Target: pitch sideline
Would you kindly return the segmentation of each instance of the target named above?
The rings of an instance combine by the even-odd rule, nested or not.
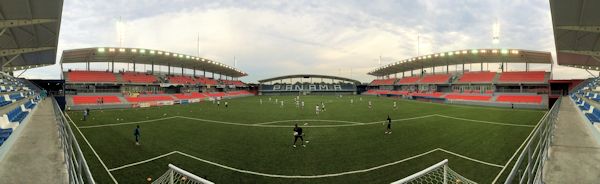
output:
[[[205,119],[183,116],[172,116],[170,117],[160,118],[149,120],[119,123],[99,125],[84,126],[78,127],[82,129],[103,127],[118,126],[122,125],[135,124],[145,123],[164,120],[168,119],[179,118],[208,122],[215,123],[232,125],[245,126],[259,127],[274,128],[288,128],[294,126],[288,125],[270,125],[274,123],[286,122],[299,121],[297,122],[308,121],[335,122],[342,122],[348,124],[336,125],[308,125],[303,127],[316,128],[323,128],[340,127],[353,126],[368,125],[381,123],[386,121],[378,121],[362,123],[363,122],[356,122],[337,120],[316,120],[312,119],[296,120],[285,120],[266,122],[250,124],[221,121]],[[531,125],[527,125],[507,123],[494,122],[490,121],[476,120],[456,117],[438,114],[430,114],[421,116],[406,118],[392,120],[393,122],[427,118],[436,116],[446,118],[481,123],[498,125],[505,126],[525,127],[532,128],[536,126]]]
[[[79,128],[68,114],[65,114],[69,119],[75,127],[84,140],[90,148],[94,154],[100,162],[101,164],[107,172],[110,177],[115,184],[118,184],[117,180],[114,177],[107,167],[103,161],[99,156],[95,150],[84,135]]]

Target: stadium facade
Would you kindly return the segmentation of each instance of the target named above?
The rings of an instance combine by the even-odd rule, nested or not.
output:
[[[324,75],[302,74],[295,75],[288,75],[259,80],[259,95],[314,95],[327,94],[332,95],[353,94],[357,94],[357,85],[361,85],[359,81],[347,78],[334,76]]]

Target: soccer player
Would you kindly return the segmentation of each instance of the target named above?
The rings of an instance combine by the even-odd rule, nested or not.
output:
[[[285,107],[284,106],[284,101],[282,99],[280,103],[281,103],[281,108]]]
[[[369,109],[373,108],[372,107],[372,103],[369,99],[368,104]]]
[[[353,99],[350,99],[350,103],[353,104]]]
[[[228,102],[226,100],[224,104],[226,109],[227,107],[228,109]]]
[[[396,110],[397,108],[397,103],[395,100],[393,103],[393,109]]]
[[[219,108],[220,104],[220,101],[218,99],[217,101],[217,105]]]
[[[300,101],[296,100],[296,107],[299,108],[300,106]]]
[[[260,103],[262,106],[263,101],[262,103],[262,99],[260,99]]]
[[[134,131],[134,135],[136,143],[134,144],[139,145],[140,145],[139,141],[140,135],[140,127],[138,124],[136,128]]]
[[[316,115],[319,115],[319,111],[320,111],[319,105],[316,105]]]
[[[85,109],[83,112],[83,121],[86,121],[87,119],[87,117],[89,113],[89,109]]]
[[[304,147],[306,147],[305,143],[304,145],[303,134],[304,136],[303,131],[301,127],[298,127],[298,124],[295,124],[295,126],[293,130],[294,134],[293,132],[294,138],[293,146],[294,148],[296,147],[296,143],[299,138],[301,141],[301,145]]]
[[[301,107],[303,110],[304,107],[304,103],[305,105],[304,101],[301,101]]]
[[[323,112],[326,111],[325,106],[325,104],[323,102],[321,107]]]
[[[392,133],[391,128],[391,123],[392,121],[389,115],[388,115],[387,119],[388,123],[387,121],[387,127],[385,133],[386,134],[390,134]]]

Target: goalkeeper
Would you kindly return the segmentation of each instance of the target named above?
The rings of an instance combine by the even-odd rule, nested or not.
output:
[[[303,134],[304,136],[303,131],[301,127],[298,127],[298,124],[295,124],[295,126],[293,130],[294,134],[293,132],[294,138],[293,146],[294,148],[296,147],[296,143],[299,138],[301,141],[301,145],[304,147],[306,147],[305,143],[304,145]]]

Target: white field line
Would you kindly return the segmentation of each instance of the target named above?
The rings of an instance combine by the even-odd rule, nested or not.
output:
[[[452,152],[440,148],[436,148],[426,152],[406,158],[400,160],[377,166],[365,169],[342,172],[338,173],[334,173],[317,175],[292,175],[272,174],[253,171],[246,170],[233,167],[217,163],[203,159],[197,157],[180,151],[175,151],[142,161],[121,166],[116,168],[110,169],[110,171],[113,171],[135,166],[156,160],[176,153],[211,165],[238,172],[255,175],[267,177],[278,178],[294,178],[301,179],[320,178],[341,176],[345,175],[361,173],[368,172],[378,169],[394,165],[410,160],[429,154],[436,151],[440,151],[448,153],[459,157],[465,159],[489,166],[497,167],[501,168],[502,166],[475,159]]]
[[[129,164],[128,164],[118,167],[107,170],[111,172],[133,166],[145,163],[158,159],[177,153],[176,151],[174,151],[161,155],[145,160]]]
[[[486,121],[478,120],[468,119],[456,117],[444,115],[439,114],[435,114],[438,116],[447,118],[460,120],[467,121],[483,123],[490,124],[500,125],[507,126],[527,127],[536,127],[533,125],[524,125],[518,124],[504,123],[496,122]]]
[[[98,125],[84,126],[80,128],[92,128],[105,127],[145,123],[163,120],[176,118],[180,118],[213,123],[232,125],[243,126],[257,127],[274,128],[285,128],[294,127],[291,125],[271,125],[272,123],[289,122],[295,122],[293,121],[302,122],[310,121],[333,122],[343,122],[349,124],[333,125],[308,125],[302,127],[317,128],[326,128],[339,127],[356,126],[376,124],[385,122],[387,121],[379,121],[362,123],[360,122],[343,121],[337,120],[312,120],[308,119],[300,120],[286,120],[257,123],[253,124],[239,123],[230,122],[213,120],[197,118],[182,116],[173,116],[171,117],[161,118],[157,119],[140,121],[109,124]],[[476,122],[480,123],[500,125],[505,126],[528,127],[535,127],[531,125],[526,125],[503,123],[468,119],[436,114],[427,115],[407,118],[391,120],[394,122],[411,120],[427,118],[436,116],[441,117],[466,121]]]
[[[547,111],[528,109],[512,109],[497,107],[482,106],[472,105],[454,104],[440,103],[426,102],[415,100],[399,99],[397,100],[404,101],[418,103],[423,103],[436,105],[447,106],[455,107],[460,108],[472,108],[489,110],[504,111],[517,111],[536,112],[544,113]]]
[[[303,120],[285,120],[275,121],[259,123],[253,124],[256,125],[264,125],[277,123],[288,122],[299,122],[303,121],[316,122],[337,122],[341,123],[356,124],[364,124],[360,122],[347,121],[339,120],[328,120],[310,119],[305,119]]]
[[[500,165],[491,163],[479,160],[465,156],[449,151],[441,148],[438,148],[438,150],[454,155],[468,160],[476,162],[490,166],[502,168],[504,166]]]
[[[367,169],[350,171],[338,173],[325,174],[319,175],[290,175],[270,174],[252,171],[245,170],[232,167],[205,160],[182,152],[176,151],[180,154],[194,159],[203,162],[216,166],[235,171],[243,173],[262,176],[266,177],[281,178],[303,178],[301,179],[318,178],[333,177],[351,174],[362,173],[371,171],[385,167],[391,166],[400,163],[426,155],[436,151],[438,149],[435,149],[413,156],[404,159],[389,163],[373,167]]]
[[[176,118],[176,116],[172,116],[170,117],[160,118],[156,119],[146,120],[141,121],[129,122],[113,124],[94,125],[86,126],[78,127],[83,129],[87,128],[91,128],[102,127],[115,125],[119,125],[136,124],[148,122],[151,122]]]
[[[522,143],[503,167],[501,171],[500,171],[492,182],[492,184],[495,184],[500,177],[504,171],[508,166],[517,154],[531,137],[536,130],[539,126],[544,118],[549,115],[549,111],[546,112],[546,113],[540,120],[533,129],[528,136]]]
[[[101,164],[107,172],[108,174],[115,184],[118,184],[117,180],[114,177],[110,172],[107,167],[104,163],[102,159],[99,156],[95,150],[92,146],[87,139],[80,130],[79,128],[71,118],[68,114],[65,113],[66,117],[70,118],[69,119],[75,127],[86,143],[90,148],[94,154],[100,162]]]

